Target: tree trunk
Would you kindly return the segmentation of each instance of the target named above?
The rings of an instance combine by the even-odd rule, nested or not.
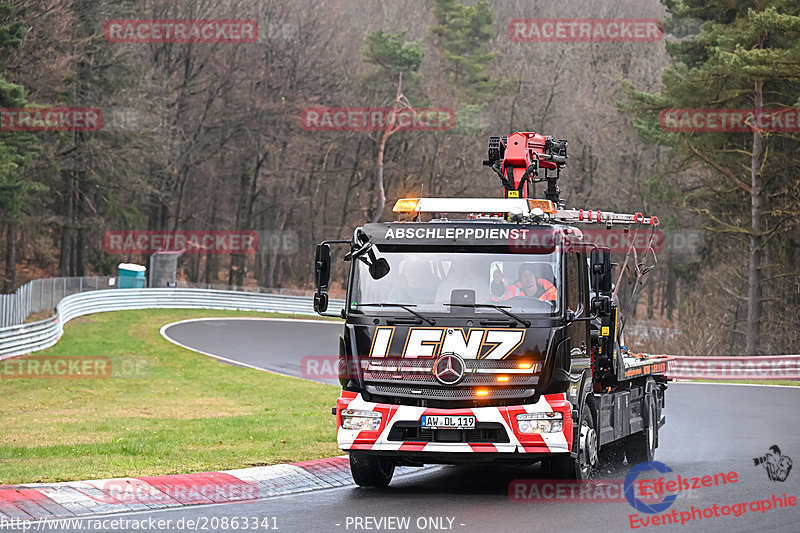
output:
[[[388,136],[385,132],[381,140],[378,151],[378,162],[376,188],[377,196],[377,203],[372,222],[380,222],[382,217],[385,206],[384,171],[384,165],[383,161],[386,142],[388,138]]]
[[[72,224],[74,216],[74,175],[72,171],[68,170],[62,170],[62,176],[64,183],[64,209],[62,218],[61,245],[59,268],[59,275],[63,277],[70,276],[71,272],[70,266],[72,261],[72,245],[73,241],[72,234]]]
[[[212,284],[218,281],[218,267],[217,254],[211,253],[205,253],[205,273],[204,280],[206,284]],[[218,229],[219,209],[219,194],[212,194],[211,228],[215,230]]]
[[[667,278],[665,296],[666,314],[668,321],[672,321],[674,311],[677,305],[677,278],[675,273],[671,264],[668,264],[667,271]]]
[[[248,188],[248,176],[246,169],[242,169],[240,178],[239,189],[239,205],[237,206],[235,220],[235,229],[238,230],[242,229],[247,208],[246,204],[247,200],[246,196]],[[243,284],[244,276],[242,272],[242,258],[241,254],[232,254],[230,256],[228,279],[228,284],[232,286],[239,286]]]
[[[386,144],[389,138],[396,130],[394,124],[390,124],[382,134],[379,146],[377,160],[377,178],[376,182],[377,204],[372,222],[376,223],[381,221],[385,205],[384,168],[384,156]],[[393,115],[394,117],[399,109],[402,96],[402,71],[398,76],[397,88],[396,95],[393,106]]]
[[[78,173],[76,185],[76,199],[75,197],[77,217],[75,244],[75,269],[74,274],[81,277],[85,275],[85,262],[86,264],[85,251],[86,246],[85,237],[85,225],[86,214],[85,203],[86,185],[85,172],[82,171]]]
[[[6,253],[5,260],[6,264],[5,277],[3,287],[3,292],[9,294],[13,292],[16,281],[16,245],[17,223],[16,219],[11,218],[8,222],[7,226]]]
[[[257,156],[254,171],[249,175],[243,171],[240,183],[240,194],[242,199],[237,210],[236,219],[236,230],[252,230],[255,210],[255,205],[258,194],[258,182],[261,168],[269,155],[269,148]],[[247,274],[247,262],[248,254],[232,254],[229,271],[229,285],[244,286]]]
[[[763,162],[762,155],[763,150],[762,135],[758,130],[753,130],[753,144],[751,158],[751,212],[750,253],[748,271],[748,292],[746,342],[745,355],[752,356],[759,355],[760,349],[760,324],[762,309],[762,274],[761,270],[762,246],[762,211],[761,200],[762,178],[761,174]],[[763,82],[759,80],[755,84],[754,97],[755,113],[759,113],[763,104]]]

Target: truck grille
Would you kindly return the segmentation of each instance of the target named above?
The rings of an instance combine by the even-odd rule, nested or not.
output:
[[[494,422],[478,422],[475,429],[458,430],[454,429],[433,430],[421,428],[419,422],[407,421],[409,422],[397,422],[391,429],[387,438],[389,441],[406,442],[445,442],[468,443],[509,443],[510,439],[502,424]]]
[[[523,397],[527,397],[533,395],[535,389],[503,388],[488,389],[486,395],[479,396],[475,394],[476,390],[469,388],[418,388],[407,386],[367,385],[366,390],[371,393],[388,396],[395,396],[413,398],[424,398],[447,399],[463,400],[472,399],[480,400],[493,399],[501,399]]]
[[[439,382],[433,373],[437,358],[393,358],[372,358],[362,359],[359,363],[367,392],[380,396],[398,399],[407,398],[417,400],[439,400],[447,402],[483,400],[510,400],[532,396],[539,379],[540,362],[533,361],[528,368],[519,368],[520,360],[467,359],[463,360],[463,378],[452,385],[446,385]],[[482,395],[475,394],[480,388]]]
[[[439,386],[438,382],[433,374],[400,374],[369,372],[365,372],[364,376],[366,381],[375,382],[387,382],[396,383],[401,382],[408,385],[415,384],[425,384]],[[476,386],[487,385],[497,385],[496,374],[467,374],[459,384]],[[529,385],[534,385],[538,383],[538,376],[524,375],[510,375],[504,384]]]

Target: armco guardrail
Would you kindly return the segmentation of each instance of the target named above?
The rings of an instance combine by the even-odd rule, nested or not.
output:
[[[32,323],[0,328],[0,359],[21,355],[53,346],[63,334],[63,326],[71,319],[94,313],[124,310],[158,308],[241,310],[313,315],[312,299],[307,297],[214,290],[194,289],[155,289],[121,289],[101,290],[71,295],[58,302],[56,314],[52,317]],[[345,302],[338,300],[330,300],[330,312],[340,312]]]
[[[668,375],[672,378],[679,379],[726,380],[741,380],[745,379],[762,380],[800,380],[800,355],[782,355],[780,356],[762,356],[754,357],[736,356],[718,357],[696,356],[674,356],[675,362]]]
[[[14,294],[0,294],[0,328],[16,325],[23,324],[31,313],[54,310],[58,302],[69,295],[96,290],[105,290],[114,286],[115,278],[107,276],[94,276],[90,277],[74,277],[46,278],[33,280],[18,288]],[[216,287],[205,287],[210,289]]]
[[[91,277],[74,277],[46,278],[33,280],[18,288],[14,294],[0,294],[0,329],[11,326],[23,324],[32,313],[53,312],[60,301],[68,296],[85,292],[115,288],[117,278],[106,276],[95,276]],[[218,284],[196,283],[178,281],[177,286],[171,288],[187,288],[286,295],[293,296],[313,296],[313,291],[298,289],[256,287],[250,286],[244,287]]]
[[[0,328],[0,359],[25,354],[53,346],[63,334],[63,327],[69,320],[88,314],[111,311],[155,308],[245,310],[294,314],[314,315],[311,298],[303,296],[293,296],[233,291],[179,288],[175,289],[121,289],[99,290],[66,296],[58,305],[56,314],[50,318],[32,323]],[[668,376],[677,379],[736,380],[746,379],[767,380],[773,379],[800,380],[800,355],[756,357],[732,356],[726,357],[674,356],[675,362]],[[331,300],[329,311],[337,313],[345,306],[343,300]]]

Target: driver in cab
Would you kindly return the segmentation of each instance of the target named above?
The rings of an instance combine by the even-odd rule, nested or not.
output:
[[[414,258],[404,261],[401,265],[402,276],[395,283],[388,295],[388,302],[394,303],[417,304],[433,304],[437,288],[441,280],[434,273],[430,262]]]
[[[502,297],[502,301],[517,297],[530,297],[539,299],[540,301],[555,302],[557,299],[557,290],[553,282],[554,279],[552,269],[549,264],[541,263],[523,263],[519,268],[518,281],[508,287]]]

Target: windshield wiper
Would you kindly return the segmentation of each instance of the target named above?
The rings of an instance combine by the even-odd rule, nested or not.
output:
[[[522,318],[515,314],[506,310],[511,306],[503,306],[492,304],[453,303],[447,304],[447,303],[443,305],[454,307],[485,308],[489,308],[497,310],[515,320],[523,324],[527,328],[531,326],[531,322]]]
[[[432,319],[428,318],[410,308],[417,306],[414,304],[408,304],[386,303],[362,303],[360,304],[354,304],[358,307],[366,307],[370,306],[375,307],[383,307],[402,308],[412,314],[431,325],[435,325],[436,321]]]

